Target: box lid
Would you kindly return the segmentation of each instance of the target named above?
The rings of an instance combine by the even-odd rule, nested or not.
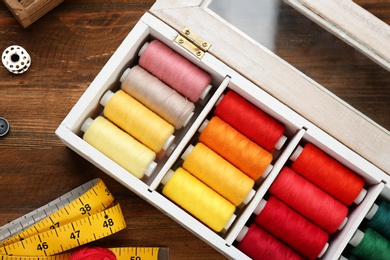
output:
[[[384,68],[390,71],[390,41],[390,26],[351,0],[329,0],[325,1],[311,0],[284,0],[307,17],[355,48],[380,65]]]
[[[159,0],[150,8],[150,13],[162,20],[179,32],[185,28],[189,28],[211,44],[208,52],[238,72],[244,77],[254,83],[315,125],[390,175],[390,132],[385,129],[352,107],[307,76],[224,20],[208,8],[210,1],[192,0],[185,1],[175,0]]]

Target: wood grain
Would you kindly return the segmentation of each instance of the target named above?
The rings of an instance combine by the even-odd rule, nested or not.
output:
[[[32,62],[30,69],[22,75],[13,75],[0,65],[0,117],[5,117],[11,125],[11,131],[0,140],[0,226],[41,206],[76,187],[94,178],[102,178],[123,208],[128,227],[124,230],[103,240],[94,242],[90,246],[169,246],[171,259],[224,259],[224,257],[202,241],[184,229],[168,217],[125,188],[64,146],[54,134],[55,130],[137,21],[153,4],[153,0],[132,1],[118,0],[112,1],[94,0],[65,1],[25,30],[22,27],[4,4],[0,4],[0,51],[13,44],[21,45],[29,52]],[[312,22],[288,6],[280,2],[277,42],[277,54],[386,128],[390,130],[390,78],[385,70]],[[390,5],[378,9],[372,0],[363,4],[368,9],[372,8],[380,16],[390,22]]]

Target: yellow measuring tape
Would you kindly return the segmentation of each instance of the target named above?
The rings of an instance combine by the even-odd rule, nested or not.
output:
[[[119,204],[113,206],[114,198],[101,179],[96,179],[73,190],[57,199],[38,209],[1,227],[0,228],[0,256],[2,260],[8,259],[11,260],[18,259],[22,260],[33,259],[53,259],[62,260],[69,259],[71,254],[60,254],[60,253],[113,234],[125,228],[126,224]],[[114,252],[118,259],[137,260],[149,260],[168,259],[168,253],[166,248],[153,248],[125,247],[109,249]]]

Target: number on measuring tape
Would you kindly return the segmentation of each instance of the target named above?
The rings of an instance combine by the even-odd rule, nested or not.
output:
[[[92,210],[91,206],[88,204],[84,205],[84,206],[80,208],[81,214],[84,215],[88,213],[88,212]]]
[[[80,235],[80,230],[75,230],[77,231],[72,232],[70,236],[71,239],[79,239]]]

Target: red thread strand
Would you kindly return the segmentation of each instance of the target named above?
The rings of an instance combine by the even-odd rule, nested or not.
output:
[[[319,227],[311,222],[279,200],[272,196],[268,200],[265,206],[260,213],[255,219],[255,223],[262,227],[277,238],[284,242],[303,256],[309,259],[314,259],[318,257],[324,248],[329,238],[329,235]]]
[[[255,224],[254,223],[250,225],[247,233],[244,237],[241,242],[238,243],[237,248],[254,260],[265,260],[263,259],[272,260],[302,260],[303,258],[283,243]]]
[[[288,167],[284,167],[269,189],[269,193],[273,195],[285,203],[296,211],[322,228],[329,233],[333,233],[338,229],[345,219],[348,213],[348,208],[343,204],[323,191],[319,188],[301,176],[296,173]]]
[[[292,163],[291,168],[322,189],[346,205],[351,205],[361,192],[364,185],[364,180],[356,174],[312,144],[309,143],[304,146],[303,150],[296,160]]]
[[[211,82],[211,75],[210,75],[180,55],[158,40],[152,40],[149,44],[141,56],[138,64],[165,83],[185,96],[193,102],[197,102],[205,89]]]
[[[282,136],[285,130],[284,126],[255,106],[233,91],[229,90],[226,94],[216,108],[214,113],[223,120],[253,141],[268,151],[272,151],[279,140]]]

